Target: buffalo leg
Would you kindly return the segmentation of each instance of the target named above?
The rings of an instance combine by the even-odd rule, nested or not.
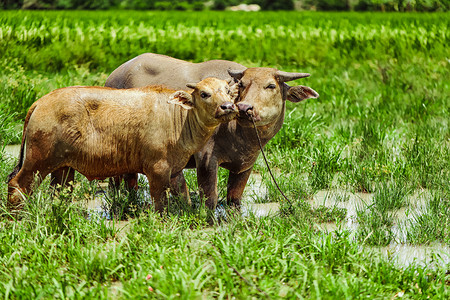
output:
[[[37,173],[36,170],[29,169],[25,164],[14,178],[12,178],[8,183],[8,207],[10,210],[21,209],[23,205],[24,196],[31,196],[33,189],[38,187],[42,181],[48,174],[48,172],[42,172]],[[39,176],[35,176],[36,173]]]
[[[203,164],[201,163],[197,165],[197,177],[200,193],[200,197],[206,199],[206,206],[211,210],[215,210],[218,200],[217,181],[218,167],[218,163],[210,159],[208,164]]]
[[[179,173],[172,176],[170,184],[172,193],[175,197],[179,197],[183,198],[188,205],[191,206],[191,201],[185,178],[183,174],[183,172],[179,172]]]
[[[239,209],[241,205],[241,201],[244,190],[250,175],[252,171],[253,167],[241,173],[235,173],[230,171],[228,180],[227,189],[227,203],[229,206],[233,206]]]
[[[74,176],[75,172],[73,168],[68,167],[64,167],[51,172],[51,186],[58,189],[65,186],[70,182],[74,182]],[[72,190],[74,186],[70,186],[70,190]],[[59,183],[60,187],[57,187]]]
[[[132,173],[128,174],[120,175],[109,179],[109,184],[110,188],[117,190],[120,188],[120,184],[122,180],[123,179],[125,183],[125,187],[130,193],[133,189],[135,192],[138,188],[138,174],[136,173]]]
[[[123,177],[125,184],[125,189],[127,190],[128,194],[128,200],[132,203],[136,203],[137,199],[138,179],[138,173],[131,173],[123,175]]]
[[[160,163],[155,164],[151,170],[144,172],[148,179],[150,188],[150,192],[154,206],[156,212],[158,212],[162,215],[167,207],[168,199],[167,194],[170,188],[170,169],[167,163],[163,162],[158,162]]]
[[[133,191],[137,191],[138,187],[138,173],[128,173],[130,174],[126,174],[123,176],[125,183],[125,187],[129,192]]]

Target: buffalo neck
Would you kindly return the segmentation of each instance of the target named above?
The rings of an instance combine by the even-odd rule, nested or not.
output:
[[[178,138],[175,142],[175,148],[179,148],[180,150],[188,152],[189,156],[201,149],[214,132],[214,131],[219,124],[211,126],[207,126],[204,121],[200,120],[198,113],[195,108],[190,110],[186,110],[178,106],[175,110],[175,114],[181,116],[181,122],[180,126],[176,126],[175,131]]]

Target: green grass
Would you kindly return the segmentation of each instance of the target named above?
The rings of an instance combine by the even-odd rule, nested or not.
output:
[[[430,269],[413,264],[404,269],[396,267],[391,261],[365,250],[350,236],[348,231],[338,230],[331,233],[316,231],[302,209],[294,208],[288,215],[265,218],[230,216],[225,224],[210,227],[198,216],[193,220],[177,214],[162,218],[150,211],[143,213],[129,222],[125,228],[120,228],[120,223],[90,216],[83,207],[82,195],[93,187],[80,181],[75,187],[74,195],[63,192],[49,202],[50,194],[44,188],[29,199],[19,221],[2,221],[0,253],[0,294],[6,298],[51,298],[56,297],[79,298],[168,298],[178,297],[185,299],[204,297],[225,298],[235,296],[241,300],[250,297],[265,298],[301,298],[370,297],[389,298],[403,290],[407,296],[414,297],[420,293],[423,297],[448,298],[450,291],[443,283],[447,278],[444,272],[436,266]]]
[[[431,265],[424,267],[413,264],[405,268],[397,267],[393,262],[369,253],[367,245],[385,245],[397,241],[395,226],[405,227],[406,242],[414,244],[450,243],[449,200],[450,131],[448,126],[450,85],[450,65],[447,47],[450,42],[449,13],[415,14],[281,12],[236,13],[222,12],[148,12],[132,11],[82,12],[0,11],[0,28],[0,181],[3,217],[0,221],[0,296],[7,298],[143,298],[175,298],[178,292],[181,298],[269,297],[274,298],[392,298],[402,290],[409,298],[449,298],[447,266]],[[208,214],[194,194],[199,209],[190,210],[174,199],[169,217],[161,218],[133,202],[129,206],[127,194],[108,195],[106,209],[118,219],[132,217],[128,226],[122,230],[118,222],[90,216],[83,207],[86,200],[92,198],[98,187],[78,175],[74,194],[62,193],[55,197],[50,195],[47,181],[28,201],[20,221],[9,221],[4,206],[6,195],[6,177],[15,163],[3,155],[3,145],[20,142],[23,118],[32,101],[57,88],[73,85],[103,85],[109,73],[122,63],[144,52],[154,52],[196,62],[212,59],[228,59],[250,66],[270,66],[286,71],[310,72],[311,77],[290,83],[310,86],[320,94],[320,98],[287,105],[286,121],[280,132],[265,148],[279,185],[295,205],[291,207],[281,197],[260,158],[255,167],[267,189],[266,197],[255,196],[254,202],[282,202],[282,213],[271,218],[229,217],[221,224],[209,225]],[[313,207],[306,203],[316,192],[324,189],[334,191],[341,202],[348,200],[348,193],[374,192],[374,201],[359,208],[356,218],[359,227],[353,232],[343,229],[328,233],[316,230],[318,222],[343,221],[346,212],[337,208]],[[227,170],[219,170],[219,195],[225,198]],[[423,192],[425,208],[414,212],[414,195]],[[396,224],[395,213],[404,208],[409,215],[401,224]],[[191,190],[196,191],[195,172],[189,171],[186,175]]]

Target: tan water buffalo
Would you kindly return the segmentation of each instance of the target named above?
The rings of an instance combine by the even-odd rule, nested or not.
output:
[[[281,129],[284,120],[286,101],[297,102],[310,98],[317,98],[319,94],[307,86],[288,86],[285,82],[310,76],[309,74],[284,72],[271,68],[249,68],[231,61],[216,60],[199,63],[193,63],[158,54],[145,53],[125,63],[116,69],[108,78],[105,85],[110,87],[121,88],[137,87],[159,82],[173,88],[178,88],[185,83],[211,76],[226,80],[232,78],[236,81],[239,87],[239,99],[238,106],[240,113],[238,119],[219,126],[204,148],[195,154],[195,162],[192,158],[187,167],[196,167],[199,187],[206,199],[207,206],[211,209],[215,208],[218,200],[217,183],[218,166],[228,169],[229,173],[227,189],[227,204],[240,207],[242,194],[260,150],[251,119],[254,118],[263,146]],[[188,192],[181,172],[177,181],[181,185],[184,195]],[[137,175],[128,175],[128,180],[136,182]]]
[[[90,180],[110,177],[126,173],[143,173],[148,177],[150,184],[150,193],[157,211],[162,212],[166,206],[167,201],[165,192],[169,186],[170,179],[180,173],[192,155],[201,149],[219,124],[232,120],[238,113],[227,82],[214,78],[207,78],[195,85],[188,85],[194,92],[176,91],[160,86],[151,86],[140,88],[123,90],[101,87],[71,87],[55,90],[36,101],[30,108],[26,117],[18,166],[10,176],[8,184],[8,202],[11,207],[20,207],[23,194],[31,194],[35,174],[41,180],[53,172],[59,175],[70,168],[78,171]],[[25,141],[26,149],[24,154]]]

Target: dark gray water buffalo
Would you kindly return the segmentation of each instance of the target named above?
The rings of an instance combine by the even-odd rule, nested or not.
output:
[[[143,173],[148,177],[150,184],[150,191],[156,210],[162,212],[166,206],[166,190],[170,185],[170,179],[182,171],[192,155],[203,147],[218,125],[235,118],[238,113],[227,82],[216,78],[207,78],[195,85],[190,85],[193,89],[192,93],[172,90],[161,86],[148,86],[141,88],[122,90],[103,87],[70,87],[56,90],[39,99],[30,107],[25,120],[19,163],[15,170],[9,175],[8,190],[8,203],[13,208],[20,208],[23,194],[31,194],[36,173],[42,180],[50,173],[65,171],[71,168],[80,172],[89,179],[102,179],[127,173]]]
[[[121,65],[108,78],[105,85],[110,87],[121,88],[139,87],[157,82],[173,88],[182,88],[186,83],[212,76],[222,79],[233,79],[237,82],[239,89],[239,99],[237,103],[240,113],[237,119],[219,126],[204,148],[194,155],[195,162],[192,158],[186,167],[196,167],[199,186],[200,190],[206,198],[206,205],[211,209],[215,208],[218,200],[217,183],[217,174],[219,166],[230,170],[227,188],[227,204],[240,207],[242,195],[252,169],[260,152],[256,135],[252,124],[251,117],[255,120],[263,146],[281,129],[284,120],[286,101],[297,102],[310,98],[317,98],[319,94],[307,86],[288,86],[285,82],[310,76],[309,74],[284,72],[271,68],[249,68],[231,61],[215,60],[198,63],[193,63],[158,54],[145,53]],[[172,180],[172,184],[177,184],[182,187],[180,193],[186,194],[187,187],[181,172],[177,178]],[[128,180],[136,182],[137,175],[128,175]]]

